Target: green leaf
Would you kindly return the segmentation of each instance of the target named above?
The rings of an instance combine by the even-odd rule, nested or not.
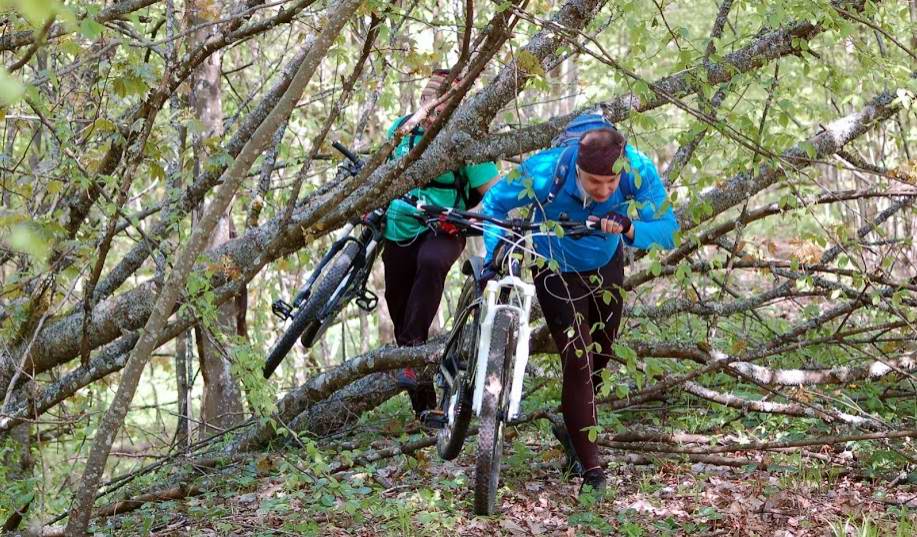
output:
[[[652,379],[655,377],[660,377],[663,375],[664,371],[658,360],[650,359],[645,360],[646,370],[646,375],[648,379]]]
[[[520,50],[516,56],[516,63],[519,68],[529,73],[541,76],[545,76],[545,72],[539,59],[533,54],[525,50]]]
[[[163,167],[157,162],[152,162],[149,164],[150,172],[150,177],[157,180],[166,180],[166,173]]]
[[[108,132],[113,132],[117,130],[116,126],[111,120],[104,118],[99,118],[94,122],[93,126],[97,131],[101,133]]]
[[[652,92],[649,86],[644,80],[639,80],[634,83],[634,94],[642,100],[646,100],[648,97],[652,96]]]
[[[499,3],[498,3],[496,7],[495,8],[496,12],[502,13],[502,12],[507,10],[508,9],[512,6],[512,2],[507,1],[503,1]]]
[[[614,343],[613,348],[616,354],[623,359],[628,360],[637,360],[637,353],[631,348],[626,345],[619,343]]]
[[[28,254],[36,264],[43,266],[50,250],[50,244],[40,229],[33,225],[28,223],[23,223],[14,227],[9,237],[8,242],[10,248]]]
[[[619,158],[613,163],[612,172],[613,174],[617,174],[621,172],[624,168],[626,159],[620,158]]]
[[[94,40],[100,36],[104,30],[104,26],[93,19],[85,18],[80,24],[80,33],[88,39]]]
[[[809,142],[804,142],[799,144],[806,154],[810,159],[815,158],[817,154],[817,150],[813,144]]]
[[[13,0],[14,7],[33,27],[40,28],[45,24],[48,19],[55,15],[61,8],[61,3],[57,0]],[[6,4],[9,2],[0,2],[0,5]]]
[[[681,261],[676,267],[675,276],[676,280],[680,281],[684,281],[691,277],[691,269],[689,264],[685,261]]]
[[[4,67],[0,67],[0,106],[8,106],[13,104],[21,98],[25,91],[25,86],[15,78],[11,77]]]

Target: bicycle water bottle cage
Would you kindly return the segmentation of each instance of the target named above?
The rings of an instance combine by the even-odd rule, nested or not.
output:
[[[281,299],[279,299],[272,303],[272,313],[279,318],[284,321],[288,319],[292,316],[293,307],[288,303]]]

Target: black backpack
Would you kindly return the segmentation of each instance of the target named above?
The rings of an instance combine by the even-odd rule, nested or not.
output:
[[[479,204],[484,197],[477,189],[470,186],[470,181],[465,170],[465,166],[463,165],[456,169],[450,170],[453,176],[453,181],[441,181],[437,179],[432,180],[423,187],[430,188],[453,190],[456,192],[456,202],[462,201],[464,207],[457,206],[454,208],[463,209],[469,209]],[[423,136],[423,131],[418,124],[411,131],[408,136],[408,145],[411,151]],[[395,130],[399,129],[412,117],[413,112],[399,119],[395,126]]]

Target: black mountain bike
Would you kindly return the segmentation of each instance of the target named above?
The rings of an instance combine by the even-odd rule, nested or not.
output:
[[[358,222],[351,222],[345,225],[338,238],[313,271],[309,279],[293,298],[292,304],[278,298],[272,305],[272,313],[284,321],[292,319],[292,323],[274,345],[264,365],[263,372],[265,378],[269,378],[299,338],[305,348],[310,348],[333,322],[338,313],[352,300],[363,310],[370,311],[375,308],[379,298],[365,287],[373,265],[381,248],[385,210],[380,208],[368,213]],[[355,154],[337,141],[331,145],[350,161],[350,165],[343,166],[345,172],[356,176],[363,164]],[[353,234],[358,224],[362,227],[358,235]]]
[[[525,254],[532,251],[525,245],[528,236],[562,234],[574,238],[596,233],[595,223],[563,220],[548,224],[531,222],[522,219],[500,220],[473,213],[431,206],[419,206],[420,210],[426,214],[430,225],[450,224],[460,229],[481,228],[484,221],[509,231],[494,256],[494,264],[486,278],[482,277],[483,259],[473,256],[461,267],[467,278],[459,298],[455,320],[443,352],[435,382],[438,394],[438,408],[423,414],[424,422],[437,429],[437,451],[444,460],[456,459],[462,449],[473,413],[479,417],[474,480],[474,513],[488,516],[496,511],[496,499],[502,454],[504,425],[518,417],[521,405],[524,375],[529,353],[529,315],[536,288],[526,279],[523,269]]]

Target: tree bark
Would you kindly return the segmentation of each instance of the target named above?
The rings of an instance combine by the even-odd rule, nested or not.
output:
[[[269,115],[258,127],[252,137],[223,176],[221,185],[197,227],[193,230],[187,244],[178,255],[173,268],[154,305],[143,332],[126,365],[116,394],[97,431],[78,490],[75,496],[66,531],[68,537],[77,537],[86,534],[96,492],[114,439],[123,422],[143,370],[174,306],[197,257],[202,251],[210,234],[229,205],[242,180],[256,158],[267,145],[273,133],[289,116],[311,77],[334,40],[361,2],[356,0],[342,0],[326,10],[327,21],[289,87]]]
[[[243,420],[243,412],[241,388],[230,371],[230,357],[226,355],[221,341],[227,336],[236,335],[236,317],[238,313],[235,300],[228,300],[218,306],[211,325],[206,326],[201,324],[195,326],[195,338],[198,348],[198,358],[204,386],[200,411],[200,421],[199,437],[204,438],[216,432],[227,429]],[[221,85],[222,51],[216,51],[196,68],[191,77],[191,93],[190,102],[193,113],[204,129],[194,137],[195,160],[195,176],[199,175],[202,168],[209,166],[208,160],[211,156],[204,143],[207,139],[220,138],[223,134],[223,118]],[[220,9],[211,2],[192,0],[186,4],[186,21],[189,28],[219,19],[221,15]],[[220,218],[204,249],[211,250],[229,241],[233,225],[231,212],[229,208]],[[189,49],[194,49],[206,40],[208,32],[204,30],[192,33],[189,39]],[[201,211],[196,211],[195,217],[199,217]]]

